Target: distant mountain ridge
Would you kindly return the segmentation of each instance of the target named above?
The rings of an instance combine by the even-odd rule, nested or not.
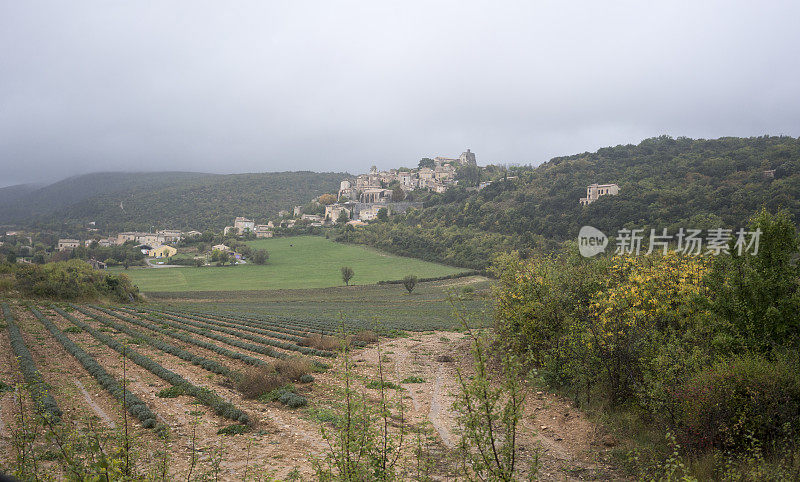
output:
[[[326,192],[336,191],[341,180],[350,176],[346,173],[316,173],[305,171],[297,172],[234,174],[227,175],[189,172],[96,173],[72,177],[38,189],[26,189],[21,186],[13,186],[0,190],[0,223],[47,228],[58,230],[81,225],[94,221],[102,229],[117,230],[161,228],[196,229],[220,229],[237,216],[255,217],[263,220],[295,204],[305,204],[312,198]]]

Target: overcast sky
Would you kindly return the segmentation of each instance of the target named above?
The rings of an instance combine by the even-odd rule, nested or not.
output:
[[[665,134],[694,137],[800,134],[800,2],[738,1],[632,1],[626,2],[512,1],[293,1],[271,2],[139,1],[123,2],[0,0],[0,185],[54,180],[78,173],[115,170],[185,170],[215,172],[300,170],[364,172],[372,163],[384,168],[415,164],[423,156],[456,156],[471,147],[480,162],[537,164],[555,157]]]

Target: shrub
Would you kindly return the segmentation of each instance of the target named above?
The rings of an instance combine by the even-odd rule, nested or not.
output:
[[[176,385],[160,390],[156,395],[157,397],[162,398],[175,398],[181,395],[185,395],[185,390],[183,386]]]
[[[217,362],[195,354],[133,329],[123,324],[117,323],[109,319],[95,314],[79,306],[74,306],[77,310],[103,324],[116,330],[129,335],[134,338],[128,340],[129,344],[139,345],[143,343],[148,344],[160,350],[190,362],[202,368],[217,374],[224,375],[229,375],[231,372],[229,368]],[[107,313],[111,313],[107,310],[101,310]]]
[[[299,381],[302,383],[311,383],[314,381],[314,377],[310,374],[305,374],[301,376]]]
[[[237,435],[245,433],[248,431],[248,427],[244,425],[238,424],[233,424],[220,429],[217,432],[218,435]]]
[[[288,358],[290,359],[279,360],[274,364],[276,373],[290,381],[299,381],[305,375],[309,373],[312,369],[310,361],[304,358]]]
[[[325,350],[329,351],[338,349],[340,345],[339,340],[335,337],[326,335],[316,334],[310,334],[298,342],[299,345],[315,348],[321,350]]]
[[[307,404],[307,399],[299,394],[295,393],[295,388],[291,383],[274,390],[259,398],[260,400],[266,402],[273,401],[277,401],[291,408],[296,408],[304,406]]]
[[[364,330],[352,335],[352,339],[359,342],[368,343],[373,343],[378,341],[378,336],[374,331],[370,330]]]
[[[403,284],[405,288],[408,292],[410,294],[414,289],[418,281],[417,277],[413,275],[409,275],[403,278]]]
[[[78,259],[41,265],[26,264],[15,269],[16,288],[23,294],[27,296],[64,300],[72,300],[91,299],[99,297],[106,297],[116,301],[129,302],[139,298],[138,288],[132,285],[129,279],[123,275],[116,275],[94,269],[87,263]]]
[[[285,402],[282,399],[282,402],[290,408],[298,408],[307,405],[307,400],[305,397],[295,394],[291,394]]]
[[[141,319],[128,317],[119,314],[101,307],[95,306],[91,307],[131,323],[157,332],[161,334],[175,338],[188,343],[208,349],[214,352],[234,359],[238,359],[250,365],[271,368],[272,365],[257,358],[238,352],[201,340],[192,337],[182,332],[171,330],[155,324],[146,322]],[[163,321],[157,318],[137,313],[138,317],[159,323]],[[79,328],[73,327],[79,331]]]
[[[700,448],[719,447],[742,449],[750,437],[754,437],[767,447],[785,440],[792,440],[800,434],[800,375],[797,369],[797,364],[787,358],[770,361],[761,356],[749,354],[725,359],[697,373],[675,395],[679,402],[681,427],[689,445]]]
[[[380,388],[388,389],[392,389],[394,390],[402,388],[393,382],[385,381],[382,382],[378,380],[373,380],[367,383],[366,387],[372,389],[382,389]]]
[[[236,385],[238,390],[242,393],[245,398],[254,399],[258,398],[286,384],[283,377],[271,370],[253,367],[242,373],[237,378]]]

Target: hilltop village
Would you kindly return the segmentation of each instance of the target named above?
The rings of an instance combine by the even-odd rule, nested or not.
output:
[[[237,217],[219,233],[174,229],[163,229],[150,232],[132,231],[103,235],[90,221],[85,238],[59,238],[41,245],[38,238],[34,244],[30,233],[8,231],[3,239],[15,241],[18,262],[37,262],[71,255],[72,251],[80,248],[86,250],[106,249],[102,256],[111,255],[104,261],[94,260],[91,253],[85,256],[95,267],[102,268],[111,263],[122,264],[131,259],[132,251],[139,262],[145,264],[141,258],[173,258],[179,246],[184,252],[187,245],[202,246],[201,252],[194,252],[192,262],[200,263],[200,256],[208,262],[213,252],[228,253],[237,261],[245,257],[236,251],[236,238],[271,238],[279,231],[289,234],[306,229],[345,224],[355,227],[423,207],[421,200],[433,193],[441,194],[459,184],[467,190],[482,190],[493,182],[487,168],[478,167],[475,153],[467,149],[456,158],[442,157],[422,158],[416,168],[403,167],[379,171],[374,165],[368,172],[341,180],[338,191],[325,193],[312,199],[306,204],[282,210],[264,224],[244,216]],[[585,207],[605,195],[617,195],[620,189],[617,184],[595,184],[587,186],[586,197],[580,198],[579,203]],[[516,179],[505,175],[505,179]]]

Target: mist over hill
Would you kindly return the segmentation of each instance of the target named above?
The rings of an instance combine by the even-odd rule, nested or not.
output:
[[[185,172],[149,172],[145,173],[98,173],[72,177],[47,186],[32,190],[17,186],[0,189],[0,223],[59,230],[67,226],[71,227],[95,222],[99,228],[107,230],[122,230],[160,228],[193,229],[220,229],[237,216],[246,216],[264,220],[293,205],[306,203],[315,196],[338,189],[339,182],[350,175],[343,173],[284,172],[223,175]]]

